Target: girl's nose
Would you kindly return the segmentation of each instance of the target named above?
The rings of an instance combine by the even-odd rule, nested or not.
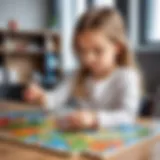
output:
[[[89,53],[88,53],[86,58],[86,62],[90,64],[90,63],[94,63],[95,59],[95,57],[93,53],[91,52]]]

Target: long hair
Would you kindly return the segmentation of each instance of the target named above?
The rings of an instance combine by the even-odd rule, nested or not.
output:
[[[79,48],[77,40],[78,35],[84,32],[85,31],[98,29],[102,31],[103,31],[107,38],[108,38],[120,47],[120,54],[117,54],[117,65],[121,67],[126,67],[124,66],[131,67],[135,67],[135,61],[133,57],[133,53],[132,53],[128,44],[128,40],[126,35],[126,31],[123,19],[119,12],[116,9],[112,8],[101,8],[99,9],[91,9],[84,13],[80,18],[76,25],[74,34],[73,39],[73,46],[75,53],[79,54]],[[87,96],[87,92],[84,85],[85,79],[87,77],[88,73],[87,69],[82,66],[81,66],[77,77],[76,84],[74,90],[74,94],[79,97],[82,97]]]

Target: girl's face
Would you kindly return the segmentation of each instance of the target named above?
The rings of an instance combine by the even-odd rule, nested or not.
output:
[[[77,38],[79,52],[79,56],[81,64],[86,68],[93,74],[96,75],[100,75],[109,71],[114,67],[115,67],[116,64],[117,48],[115,44],[105,36],[104,32],[100,31],[95,31],[87,31],[80,34],[79,35]]]

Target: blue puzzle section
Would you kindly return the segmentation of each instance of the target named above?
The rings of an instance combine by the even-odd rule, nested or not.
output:
[[[122,125],[118,127],[117,132],[121,132],[122,135],[121,136],[123,140],[125,143],[125,145],[132,145],[136,143],[145,137],[150,136],[151,134],[150,130],[148,130],[150,129],[139,125]]]
[[[45,137],[41,139],[42,145],[43,146],[49,148],[51,148],[61,150],[68,150],[69,147],[65,140],[64,140],[60,134],[61,133],[59,133],[55,131],[56,132],[50,133],[50,134],[49,136],[45,138]]]
[[[61,150],[69,150],[69,146],[65,140],[60,138],[56,138],[56,137],[52,139],[47,143],[45,142],[43,145],[44,147],[56,149]]]
[[[31,144],[35,144],[39,142],[38,136],[34,135],[29,137],[28,137],[24,139],[25,142]]]

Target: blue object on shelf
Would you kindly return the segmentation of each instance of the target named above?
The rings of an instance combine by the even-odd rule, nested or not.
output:
[[[52,52],[47,52],[45,55],[44,61],[45,59],[44,66],[45,64],[44,68],[45,66],[45,72],[44,83],[47,85],[55,85],[57,82],[58,78],[57,71],[59,63],[57,56],[57,55]]]

